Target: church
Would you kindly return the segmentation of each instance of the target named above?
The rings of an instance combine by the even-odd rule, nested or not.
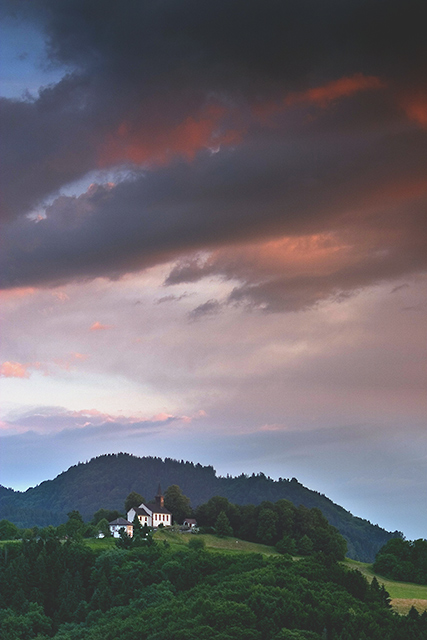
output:
[[[132,523],[136,515],[142,526],[146,525],[150,527],[157,528],[161,525],[166,526],[172,526],[172,514],[164,506],[164,498],[159,484],[157,493],[155,497],[154,502],[146,504],[142,503],[136,508],[131,508],[127,514],[127,520]]]

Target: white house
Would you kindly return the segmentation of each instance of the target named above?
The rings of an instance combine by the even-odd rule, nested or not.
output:
[[[195,529],[197,526],[197,522],[195,519],[191,518],[186,518],[183,522],[183,526],[188,528],[191,529]]]
[[[133,522],[136,515],[142,526],[146,525],[150,527],[157,528],[161,524],[166,527],[172,525],[172,514],[164,506],[164,498],[162,494],[160,485],[159,483],[157,494],[155,497],[155,502],[146,504],[142,503],[136,509],[132,508],[128,511],[127,515],[128,521]]]
[[[133,537],[133,523],[121,517],[109,523],[109,527],[111,535],[115,538],[120,538],[120,531],[123,530],[126,532],[129,537]]]

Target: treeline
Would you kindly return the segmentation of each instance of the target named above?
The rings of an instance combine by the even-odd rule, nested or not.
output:
[[[427,540],[421,539],[410,541],[399,539],[395,539],[388,542],[378,553],[373,567],[374,571],[384,576],[397,580],[422,584],[427,584]]]
[[[330,555],[337,560],[344,559],[347,546],[345,539],[341,536],[336,528],[330,525],[318,508],[308,509],[304,506],[296,507],[287,500],[280,500],[275,503],[265,501],[258,505],[245,505],[241,506],[230,503],[226,498],[215,496],[195,510],[195,516],[199,525],[207,532],[213,532],[222,535],[233,535],[239,538],[253,542],[274,545],[282,553],[308,555],[319,552]]]
[[[201,539],[196,535],[185,550],[174,552],[165,542],[128,550],[114,548],[97,554],[83,544],[69,540],[63,543],[53,535],[45,539],[25,540],[21,543],[10,543],[0,548],[0,640],[171,640],[349,640],[424,640],[427,635],[427,613],[420,616],[413,609],[407,618],[391,612],[388,595],[374,579],[371,586],[359,572],[347,570],[322,554],[293,562],[289,556],[263,558],[260,554],[225,554],[208,552],[195,543]]]
[[[53,480],[47,481],[22,493],[0,487],[0,517],[11,521],[20,527],[56,525],[66,521],[68,511],[78,510],[87,521],[102,503],[107,509],[121,511],[123,507],[123,497],[134,491],[148,497],[155,495],[158,483],[165,487],[177,484],[190,499],[193,509],[215,496],[223,496],[233,503],[242,505],[253,504],[258,505],[264,501],[275,502],[281,499],[289,500],[296,506],[303,505],[308,509],[319,508],[331,525],[336,527],[348,542],[348,557],[367,562],[373,562],[377,551],[391,538],[402,536],[399,532],[390,533],[368,521],[356,517],[323,495],[305,487],[294,478],[274,480],[262,473],[232,477],[218,477],[213,467],[167,458],[149,457],[141,458],[124,453],[104,455],[74,466]]]

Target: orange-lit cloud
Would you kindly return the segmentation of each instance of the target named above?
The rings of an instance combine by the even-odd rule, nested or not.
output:
[[[5,290],[0,290],[0,300],[5,301],[11,299],[20,298],[32,295],[36,292],[36,288],[32,287],[23,287],[19,288]]]
[[[288,106],[301,103],[314,103],[324,107],[336,99],[350,96],[361,91],[384,88],[386,85],[382,80],[375,76],[366,76],[360,72],[350,77],[343,77],[337,80],[332,81],[324,85],[301,92],[292,93],[286,98],[285,102]]]
[[[126,121],[122,123],[114,134],[109,136],[106,142],[101,146],[98,163],[100,168],[122,162],[131,162],[137,164],[149,163],[159,165],[167,164],[175,156],[181,156],[188,160],[192,160],[198,151],[204,148],[217,148],[222,145],[237,144],[242,138],[243,130],[224,129],[221,122],[228,112],[222,106],[210,106],[200,117],[190,116],[174,128],[160,127],[156,132],[138,125],[133,125]]]
[[[264,124],[268,124],[269,118],[289,107],[300,104],[315,104],[321,107],[325,108],[332,102],[339,99],[351,96],[362,91],[380,89],[386,87],[386,83],[376,76],[366,76],[360,72],[352,76],[343,77],[320,86],[304,91],[291,93],[283,100],[260,103],[252,107],[252,112],[254,116]]]
[[[103,324],[98,321],[97,321],[93,323],[94,324],[90,327],[90,331],[101,331],[106,330],[112,328],[112,325],[107,325]]]
[[[0,376],[5,377],[25,378],[29,378],[30,374],[27,369],[29,365],[22,364],[18,362],[14,362],[6,361],[0,367]]]
[[[89,357],[88,354],[83,354],[76,352],[75,352],[70,355],[76,360],[85,360]]]
[[[419,92],[413,95],[406,96],[400,100],[401,105],[407,116],[411,120],[417,123],[423,127],[427,127],[427,93],[423,92]]]

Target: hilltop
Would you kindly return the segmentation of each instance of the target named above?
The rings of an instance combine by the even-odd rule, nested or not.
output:
[[[303,505],[308,508],[318,507],[330,523],[337,528],[348,542],[348,557],[365,562],[372,562],[377,552],[390,538],[400,536],[399,532],[391,533],[368,521],[354,516],[322,494],[305,487],[294,478],[274,480],[262,473],[232,477],[217,476],[214,467],[166,458],[150,457],[139,457],[125,453],[103,455],[73,466],[53,479],[22,492],[0,487],[0,519],[5,518],[21,527],[55,525],[65,521],[67,512],[76,509],[88,520],[100,508],[123,510],[124,499],[133,490],[147,497],[154,496],[159,482],[165,488],[176,483],[190,499],[193,509],[217,494],[236,504],[259,504],[264,501],[275,502],[283,498],[290,500],[296,506]]]

